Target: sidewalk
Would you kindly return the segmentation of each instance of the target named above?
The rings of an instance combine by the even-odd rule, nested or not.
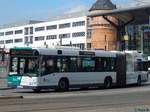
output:
[[[7,73],[5,72],[1,73],[0,74],[0,90],[10,89],[7,87]]]

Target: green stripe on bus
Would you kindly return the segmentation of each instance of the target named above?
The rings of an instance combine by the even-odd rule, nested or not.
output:
[[[8,85],[13,86],[20,86],[21,81],[22,77],[23,76],[16,76],[12,75],[14,76],[8,76],[7,79]]]

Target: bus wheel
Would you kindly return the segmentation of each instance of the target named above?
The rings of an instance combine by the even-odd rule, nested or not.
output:
[[[111,77],[106,77],[108,78],[105,78],[104,84],[104,88],[107,89],[112,87],[112,81]]]
[[[59,91],[68,91],[69,89],[69,83],[68,79],[64,79],[66,78],[62,79],[59,81],[58,88]]]
[[[137,81],[137,85],[140,86],[141,86],[142,82],[141,80],[141,76],[139,76]]]
[[[40,93],[42,91],[39,89],[31,89],[36,93]]]

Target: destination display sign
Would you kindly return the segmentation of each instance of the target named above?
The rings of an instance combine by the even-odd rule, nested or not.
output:
[[[10,51],[10,55],[21,56],[35,56],[39,55],[38,51],[34,50],[27,50],[21,49],[23,50],[19,49],[20,50],[16,49],[11,49]]]
[[[80,50],[79,55],[91,56],[95,56],[95,52],[87,51],[81,51]]]

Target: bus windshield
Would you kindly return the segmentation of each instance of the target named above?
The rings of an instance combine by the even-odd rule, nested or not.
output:
[[[11,57],[10,60],[10,70],[9,71],[17,75],[26,75],[37,76],[38,74],[39,65],[38,64],[38,58],[36,57]]]

